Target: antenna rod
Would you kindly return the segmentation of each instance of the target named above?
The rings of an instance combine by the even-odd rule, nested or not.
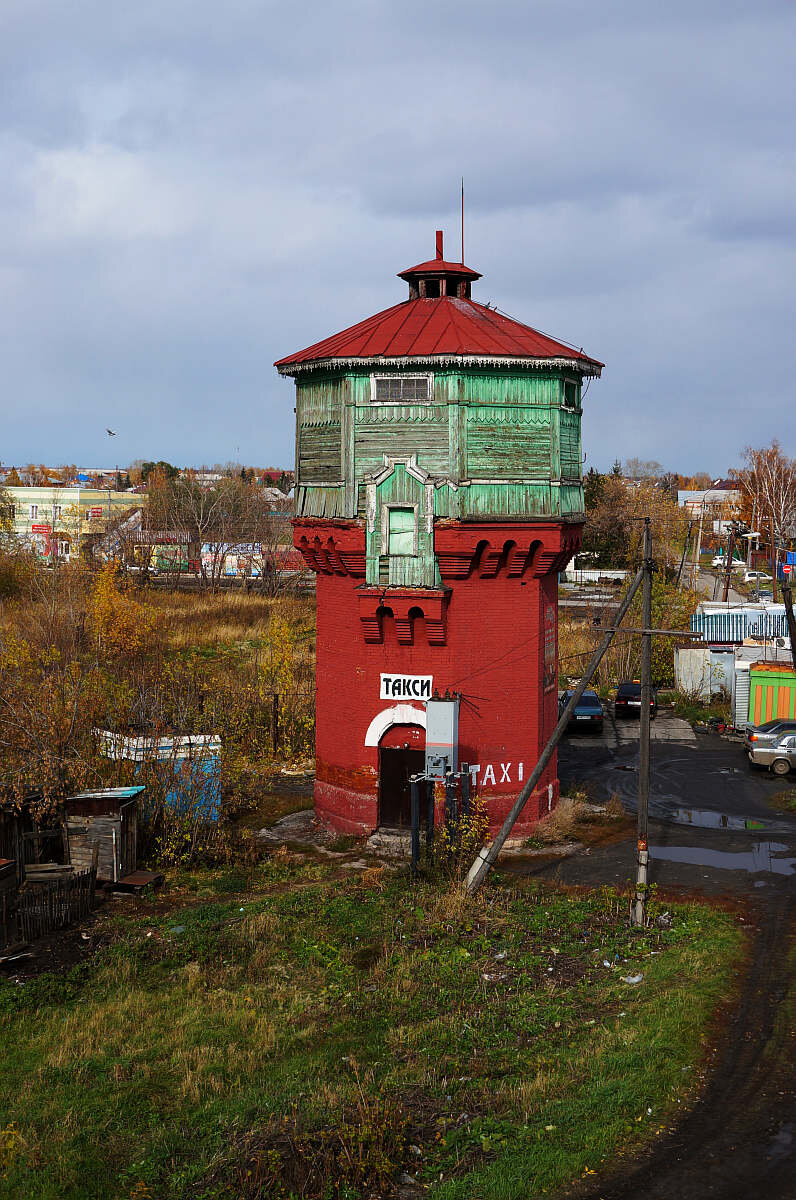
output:
[[[461,175],[461,266],[465,265],[465,176]]]

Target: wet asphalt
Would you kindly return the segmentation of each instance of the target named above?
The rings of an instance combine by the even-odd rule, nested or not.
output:
[[[796,883],[796,817],[773,809],[769,801],[777,794],[796,787],[796,772],[782,779],[750,766],[741,744],[715,734],[696,734],[664,710],[653,723],[649,837],[651,882],[663,889],[686,890],[711,895],[747,893],[793,888]],[[618,795],[629,814],[637,813],[638,763],[637,725],[627,721],[615,723],[609,715],[602,736],[574,735],[564,738],[559,751],[559,773],[563,792],[581,786],[596,803]],[[635,838],[631,835],[620,841],[591,847],[562,861],[523,864],[523,872],[589,885],[629,883],[635,872]]]

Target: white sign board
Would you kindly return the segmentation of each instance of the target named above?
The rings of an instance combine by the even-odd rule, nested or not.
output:
[[[398,698],[407,699],[428,700],[432,698],[432,692],[433,676],[420,676],[382,673],[380,677],[380,699],[394,699]]]

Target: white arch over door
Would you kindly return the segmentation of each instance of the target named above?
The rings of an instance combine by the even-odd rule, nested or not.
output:
[[[425,729],[427,723],[425,709],[418,708],[410,704],[398,704],[383,710],[374,717],[369,726],[365,738],[365,745],[371,747],[378,747],[380,741],[386,731],[394,725],[411,724],[418,725]]]

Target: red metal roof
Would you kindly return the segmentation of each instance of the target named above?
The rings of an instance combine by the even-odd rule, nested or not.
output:
[[[398,278],[410,280],[413,276],[428,275],[453,275],[473,280],[481,278],[481,274],[462,263],[444,261],[442,258],[436,258],[407,269],[398,273]]]
[[[440,358],[482,356],[487,358],[571,360],[573,367],[583,373],[599,375],[602,363],[489,307],[469,299],[445,297],[411,299],[391,307],[276,363],[276,367],[285,374],[319,361],[377,358]],[[419,270],[443,265],[438,259],[403,274],[413,274]],[[462,268],[461,264],[444,264],[446,269]]]

